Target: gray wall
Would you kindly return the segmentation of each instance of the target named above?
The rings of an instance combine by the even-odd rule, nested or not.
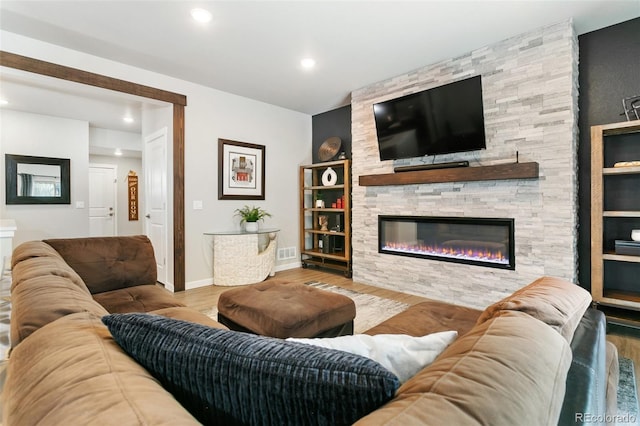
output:
[[[0,218],[5,219],[14,219],[17,227],[13,241],[13,248],[26,241],[53,238],[65,238],[85,236],[89,235],[89,190],[88,186],[89,126],[88,122],[4,109],[0,110],[0,152],[2,156],[2,168],[0,172],[5,177],[5,154],[24,155],[70,159],[70,190],[71,204],[6,205],[5,200],[5,185],[1,184],[0,195]]]

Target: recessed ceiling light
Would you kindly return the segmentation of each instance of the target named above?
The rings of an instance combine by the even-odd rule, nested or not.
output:
[[[0,100],[0,105],[7,105],[9,102],[7,100],[1,99]]]
[[[115,148],[114,155],[118,156],[122,156],[123,154],[122,150],[118,148],[116,150]]]
[[[309,58],[309,57],[301,60],[301,66],[305,69],[310,69],[314,67],[316,63],[316,62],[313,58]]]
[[[206,23],[210,22],[212,18],[212,14],[208,11],[204,9],[200,8],[195,8],[191,10],[191,14],[192,18],[198,22],[202,23]]]
[[[124,116],[126,117],[123,117],[123,121],[125,121],[127,123],[133,123],[134,121],[133,117],[128,116]]]

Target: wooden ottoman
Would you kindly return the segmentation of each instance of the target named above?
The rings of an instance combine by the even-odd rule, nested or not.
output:
[[[332,337],[353,334],[353,321],[356,315],[354,302],[346,296],[301,284],[279,280],[270,280],[260,283],[226,291],[220,295],[218,302],[218,321],[233,330],[280,338],[297,337]]]

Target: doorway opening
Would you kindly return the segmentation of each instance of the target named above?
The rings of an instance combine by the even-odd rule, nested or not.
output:
[[[186,96],[179,94],[114,78],[32,58],[5,51],[0,51],[0,66],[15,69],[68,81],[170,103],[173,107],[172,116],[172,156],[173,170],[169,170],[173,177],[172,188],[172,241],[173,291],[185,291],[185,245],[184,204],[184,141],[185,137],[184,120],[184,109],[187,104]]]

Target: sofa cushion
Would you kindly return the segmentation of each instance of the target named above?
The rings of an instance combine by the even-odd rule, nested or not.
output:
[[[12,269],[20,262],[33,257],[54,257],[62,259],[62,256],[51,246],[41,241],[28,241],[17,246],[13,251],[11,261]]]
[[[199,424],[147,371],[130,357],[116,344],[98,316],[86,312],[68,315],[39,329],[14,349],[8,364],[3,403],[4,425],[165,425],[195,425]]]
[[[211,328],[200,325],[149,314],[115,314],[102,318],[117,342],[132,356],[160,380],[167,389],[204,424],[323,424],[330,425],[349,424],[392,398],[399,384],[397,377],[370,359],[340,351],[244,333]]]
[[[139,235],[137,236],[102,237],[83,238],[53,239],[44,240],[47,244],[51,245],[82,278],[89,289],[94,294],[122,288],[155,283],[157,277],[155,257],[152,245],[146,236]]]
[[[481,312],[475,309],[438,301],[427,301],[413,305],[406,310],[373,327],[364,333],[371,335],[380,334],[407,334],[413,336],[421,336],[432,333],[451,330],[455,330],[461,336],[467,333],[475,324]]]
[[[35,277],[48,276],[56,276],[66,278],[89,296],[91,295],[88,289],[80,277],[62,258],[53,256],[45,256],[41,257],[32,257],[24,259],[16,264],[12,270],[11,290],[13,290],[23,282]]]
[[[109,313],[102,306],[95,301],[87,291],[82,289],[67,278],[53,275],[43,275],[24,280],[12,291],[11,300],[12,304],[10,325],[11,329],[10,335],[12,347],[15,347],[38,329],[67,315],[80,312],[90,312],[96,315],[101,316]]]
[[[552,277],[542,277],[485,309],[478,319],[478,324],[500,315],[507,311],[520,311],[528,314],[542,321],[556,330],[570,343],[574,333],[582,317],[592,300],[589,292],[577,285],[561,279]]]
[[[149,285],[141,285],[133,287],[127,287],[120,289],[94,294],[93,296],[95,300],[111,313],[143,312],[147,312],[170,307],[181,307],[185,305],[179,301],[168,291],[154,284]]]
[[[326,338],[289,338],[288,341],[294,341],[347,352],[367,357],[379,363],[397,376],[402,384],[423,368],[433,362],[442,351],[457,338],[457,331],[445,331],[417,337],[400,334],[380,334],[372,336],[364,334]]]
[[[543,323],[521,312],[510,312],[480,324],[450,345],[435,362],[421,371],[401,387],[392,401],[359,421],[357,425],[383,424],[388,425],[479,425],[508,426],[525,424],[536,425],[556,425],[564,397],[566,376],[571,362],[571,351],[567,342],[555,331]]]
[[[187,307],[170,307],[151,311],[150,313],[161,315],[166,317],[200,324],[215,328],[218,328],[227,330],[228,328],[224,325],[202,313]]]

